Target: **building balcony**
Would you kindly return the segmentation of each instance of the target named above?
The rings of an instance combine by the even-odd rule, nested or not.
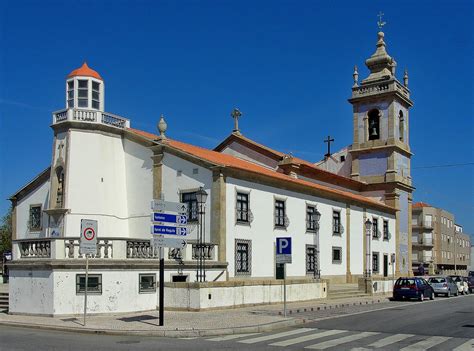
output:
[[[428,222],[422,221],[423,222],[413,223],[412,225],[412,229],[417,230],[424,230],[431,231],[434,229],[434,225],[432,222]]]
[[[59,111],[53,112],[53,125],[57,125],[61,123],[68,122],[76,122],[96,124],[106,125],[112,127],[122,129],[130,127],[130,120],[123,117],[119,116],[109,113],[97,110],[81,109],[77,108],[69,108]]]
[[[434,245],[433,239],[431,238],[420,237],[419,239],[418,237],[418,241],[412,241],[412,245],[414,246],[421,247],[433,247]]]

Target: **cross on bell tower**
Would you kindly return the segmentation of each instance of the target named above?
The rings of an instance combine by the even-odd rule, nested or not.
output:
[[[329,158],[331,154],[330,150],[330,146],[331,142],[334,142],[334,138],[331,138],[328,134],[327,139],[324,140],[324,142],[328,144],[327,147],[327,152],[324,156],[327,158]]]

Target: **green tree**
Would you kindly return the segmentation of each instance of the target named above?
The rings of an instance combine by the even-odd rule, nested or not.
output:
[[[2,253],[6,251],[11,251],[12,247],[12,208],[10,207],[6,214],[1,220],[0,227],[0,254],[4,254]]]

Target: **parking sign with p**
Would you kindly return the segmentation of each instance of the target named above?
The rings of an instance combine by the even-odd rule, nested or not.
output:
[[[291,257],[292,252],[291,237],[279,237],[281,238],[276,238],[276,263],[291,263],[292,261],[292,255]]]

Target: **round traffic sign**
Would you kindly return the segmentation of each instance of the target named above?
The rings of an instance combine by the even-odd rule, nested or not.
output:
[[[84,229],[83,234],[84,238],[89,241],[93,240],[95,237],[95,232],[93,228],[89,227],[88,227]]]

